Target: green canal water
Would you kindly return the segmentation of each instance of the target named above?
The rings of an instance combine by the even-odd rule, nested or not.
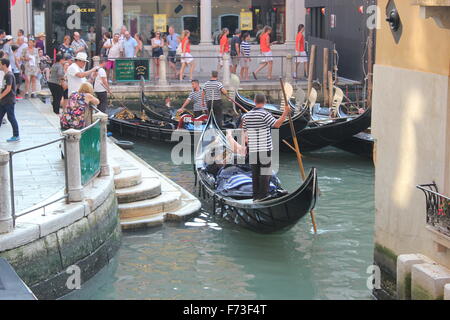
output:
[[[365,271],[372,264],[373,252],[374,205],[373,192],[374,170],[371,162],[331,147],[305,156],[305,168],[318,167],[319,184],[322,194],[315,209],[319,232],[313,235],[310,217],[306,217],[290,230],[282,234],[260,235],[239,228],[220,220],[216,220],[205,212],[185,223],[166,225],[160,228],[124,233],[122,245],[112,262],[79,289],[65,298],[70,299],[323,299],[372,299],[366,284],[369,276]],[[175,166],[170,162],[170,145],[137,141],[134,152],[153,166],[190,191],[194,192],[192,165]],[[279,175],[284,186],[293,191],[299,184],[298,166],[294,154],[281,154]]]

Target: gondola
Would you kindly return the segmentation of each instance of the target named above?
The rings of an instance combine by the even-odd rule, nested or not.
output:
[[[358,116],[351,116],[346,114],[342,106],[338,106],[338,117],[329,121],[329,108],[321,108],[317,105],[312,107],[311,120],[303,130],[296,130],[301,152],[307,152],[317,150],[327,146],[336,144],[348,139],[370,127],[371,121],[371,108],[367,109],[364,113]],[[254,107],[253,101],[244,97],[237,92],[236,97],[237,101],[250,110]],[[280,113],[279,106],[268,104],[265,108],[275,115]],[[287,151],[291,149],[284,144],[280,144],[280,149]],[[283,138],[292,145],[292,138],[289,131],[289,138]],[[290,102],[292,108],[292,102]]]
[[[323,119],[318,121],[314,120],[309,123],[308,127],[297,134],[301,152],[308,152],[317,150],[330,145],[334,145],[348,139],[370,127],[371,123],[371,108],[366,109],[363,113],[357,116],[348,116],[343,111],[342,106],[338,106],[340,116],[335,119],[329,120]],[[315,120],[316,116],[313,110],[312,117]],[[292,138],[287,141],[291,142]]]
[[[370,133],[362,132],[355,135],[348,139],[338,143],[334,145],[335,147],[362,157],[372,159],[373,157],[374,145],[374,141],[373,137]]]
[[[205,200],[206,204],[212,208],[212,213],[217,216],[239,226],[258,233],[269,233],[285,231],[291,228],[303,217],[315,207],[317,196],[317,172],[314,167],[305,181],[298,189],[287,195],[279,185],[278,188],[279,196],[260,202],[254,202],[251,198],[233,197],[225,196],[217,192],[217,183],[215,179],[208,170],[208,165],[205,161],[206,155],[210,153],[212,149],[216,150],[219,144],[231,154],[231,148],[225,136],[218,128],[213,115],[211,115],[205,128],[202,134],[197,147],[195,169],[196,184],[198,184],[199,192],[200,197]]]

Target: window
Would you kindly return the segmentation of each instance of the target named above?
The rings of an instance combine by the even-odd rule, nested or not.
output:
[[[182,30],[186,29],[191,31],[191,40],[193,44],[199,43],[200,39],[199,10],[199,0],[186,0],[182,1],[178,0],[124,0],[124,21],[133,36],[137,32],[142,34],[145,44],[149,44],[155,28],[154,21],[154,14],[158,14],[165,15],[167,24],[166,29],[172,24],[175,28],[176,33],[180,34]]]

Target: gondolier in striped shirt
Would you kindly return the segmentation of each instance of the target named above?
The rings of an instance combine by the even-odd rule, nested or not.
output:
[[[193,80],[191,81],[192,85],[192,90],[189,95],[188,97],[182,106],[178,111],[178,112],[182,113],[190,102],[193,102],[193,109],[194,117],[196,118],[206,113],[207,110],[204,102],[202,90],[201,91],[200,85],[198,80]]]
[[[210,80],[206,82],[203,88],[203,97],[206,102],[207,107],[209,112],[211,112],[211,106],[214,110],[214,115],[216,120],[218,124],[222,129],[223,125],[223,116],[221,94],[227,95],[227,92],[222,83],[218,79],[218,71],[212,71],[212,76]]]
[[[242,127],[246,132],[248,143],[249,160],[252,170],[253,192],[253,199],[256,201],[261,201],[268,196],[270,179],[272,174],[271,164],[272,152],[273,148],[272,141],[271,129],[278,129],[283,123],[288,115],[289,108],[284,108],[283,114],[276,120],[271,113],[264,109],[266,102],[266,97],[262,94],[256,94],[255,99],[255,107],[250,112],[246,113],[243,117]]]

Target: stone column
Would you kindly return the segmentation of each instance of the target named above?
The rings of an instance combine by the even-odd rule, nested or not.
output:
[[[230,55],[228,54],[224,54],[223,59],[223,85],[227,87],[228,86],[230,85],[230,80],[231,76],[230,65],[231,65],[230,60]]]
[[[80,147],[81,131],[70,129],[62,133],[66,138],[66,154],[68,170],[68,198],[69,202],[78,202],[83,200],[83,187],[81,183],[81,168],[80,151]]]
[[[200,23],[201,27],[200,34],[201,42],[200,40],[200,45],[211,45],[212,43],[211,31],[212,29],[212,15],[211,0],[201,0],[200,5],[201,6],[200,11]]]
[[[0,149],[0,234],[5,233],[11,232],[13,229],[13,223],[11,206],[10,195],[9,167],[9,152],[4,151]]]
[[[290,45],[295,44],[295,37],[297,28],[296,23],[295,6],[296,8],[296,0],[286,0],[286,28],[285,43]]]
[[[94,122],[98,120],[99,119],[100,120],[101,130],[101,135],[100,139],[101,143],[100,164],[101,167],[100,176],[109,176],[110,173],[107,154],[107,131],[108,115],[104,113],[100,112],[99,112],[95,114],[94,113],[93,120]]]
[[[163,85],[161,86],[168,85],[167,78],[167,59],[165,55],[161,55],[159,58],[160,62],[159,69],[159,78],[158,85]]]
[[[120,32],[120,28],[122,27],[124,23],[123,8],[123,0],[115,0],[111,2],[112,25],[112,29],[113,33]]]

